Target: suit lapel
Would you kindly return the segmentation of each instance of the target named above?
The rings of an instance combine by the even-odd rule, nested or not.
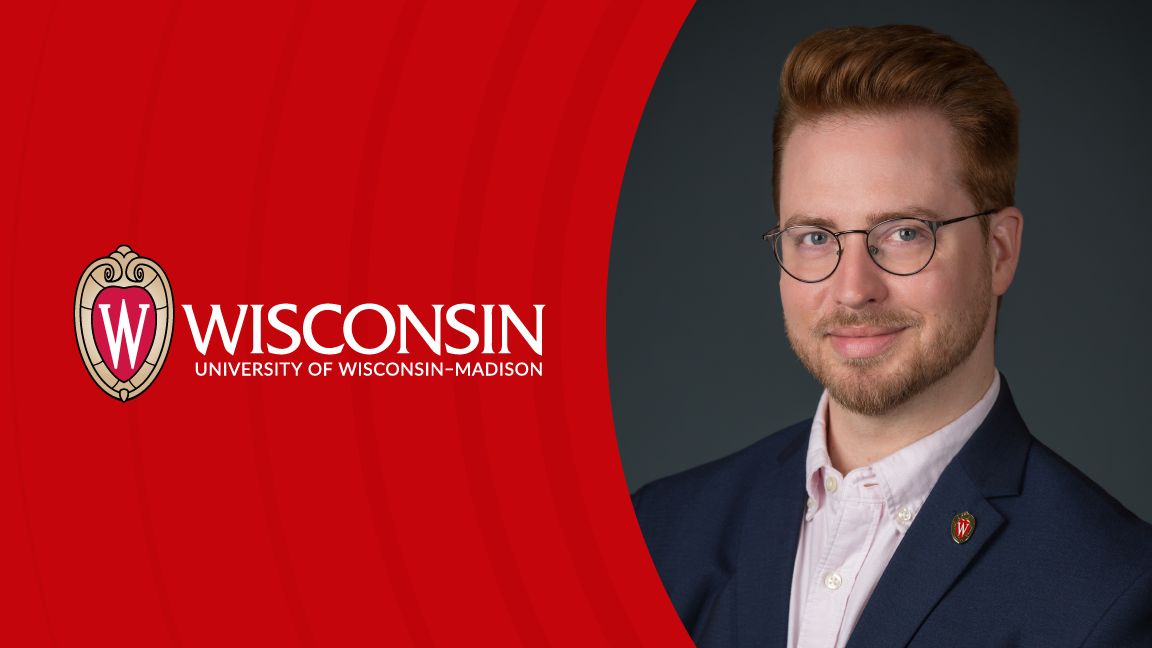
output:
[[[778,465],[762,471],[750,493],[741,534],[736,575],[737,634],[739,646],[786,646],[792,578],[801,525],[804,516],[806,493],[804,482],[804,467],[810,427],[805,427],[776,459]]]
[[[850,637],[847,648],[900,647],[909,643],[926,618],[978,554],[993,542],[1006,519],[989,503],[988,498],[1018,495],[1031,438],[1016,409],[1005,379],[1001,376],[1000,394],[988,416],[943,473],[891,559]],[[953,540],[950,529],[953,517],[965,510],[975,517],[975,526],[968,541],[960,545]]]
[[[947,468],[892,557],[851,635],[848,648],[906,646],[924,620],[976,555],[993,540],[1004,519],[985,499],[960,464],[954,461]],[[950,528],[953,517],[965,510],[975,517],[975,525],[967,542],[958,545],[952,538]]]

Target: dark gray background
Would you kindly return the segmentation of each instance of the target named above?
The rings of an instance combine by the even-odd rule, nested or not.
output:
[[[1016,204],[1026,216],[1021,262],[1000,317],[996,360],[1032,433],[1146,520],[1152,520],[1152,426],[1146,413],[1152,384],[1151,247],[1152,155],[1152,46],[1148,11],[1135,5],[965,2],[930,7],[918,2],[739,3],[701,0],[691,12],[666,59],[643,114],[624,177],[612,241],[607,310],[608,362],[613,411],[623,465],[630,489],[730,453],[814,413],[821,389],[795,358],[784,337],[776,264],[760,235],[774,225],[771,191],[771,120],[776,107],[779,71],[790,48],[809,34],[833,26],[911,23],[931,27],[977,49],[1012,89],[1022,112]]]

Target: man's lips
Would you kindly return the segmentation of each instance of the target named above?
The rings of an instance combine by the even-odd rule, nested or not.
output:
[[[907,327],[888,327],[866,326],[864,327],[839,327],[831,330],[828,334],[834,349],[839,356],[851,358],[863,358],[876,356],[884,352]]]

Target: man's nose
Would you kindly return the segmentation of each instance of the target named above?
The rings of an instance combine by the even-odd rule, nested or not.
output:
[[[841,234],[840,240],[842,249],[839,265],[828,281],[832,282],[831,294],[837,303],[852,309],[864,308],[870,302],[878,303],[883,302],[887,295],[887,287],[884,281],[886,273],[871,259],[866,243],[866,235],[862,233]]]

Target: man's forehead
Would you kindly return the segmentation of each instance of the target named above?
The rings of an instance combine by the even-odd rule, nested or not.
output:
[[[840,118],[798,128],[785,144],[780,177],[780,204],[782,225],[810,224],[829,228],[860,229],[891,218],[910,217],[934,220],[964,209],[968,199],[959,182],[951,129],[941,117],[925,110],[846,121]]]

